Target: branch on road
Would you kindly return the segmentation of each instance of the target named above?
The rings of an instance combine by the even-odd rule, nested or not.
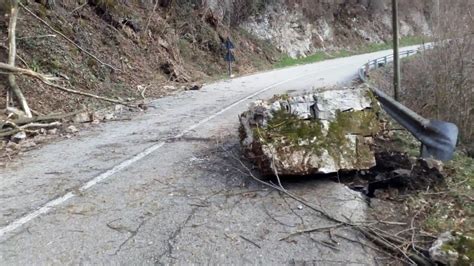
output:
[[[278,185],[264,181],[254,175],[251,169],[240,159],[221,145],[222,150],[228,154],[230,158],[234,159],[241,165],[244,170],[236,168],[236,170],[250,177],[255,181],[263,185],[276,190],[292,198],[331,221],[336,223],[336,225],[325,227],[314,228],[295,232],[280,240],[284,240],[290,237],[301,234],[314,232],[328,230],[338,227],[349,227],[354,229],[362,234],[369,240],[378,245],[385,250],[404,257],[404,261],[412,264],[425,265],[430,265],[429,259],[425,258],[420,251],[424,250],[416,246],[414,242],[403,243],[403,239],[390,235],[374,226],[380,222],[352,223],[346,217],[347,221],[343,221],[333,216],[321,208],[314,206],[305,200],[291,193],[283,187],[280,179],[278,173],[275,173],[278,183]],[[403,244],[408,247],[404,250],[399,247],[399,246]],[[415,250],[411,249],[415,246]]]

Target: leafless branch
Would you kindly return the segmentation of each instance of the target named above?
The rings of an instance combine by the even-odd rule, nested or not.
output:
[[[15,66],[16,50],[16,27],[18,15],[18,0],[11,0],[11,12],[9,26],[8,30],[9,46],[8,65],[13,67]],[[18,86],[14,74],[9,74],[8,78],[10,89],[13,93],[17,99],[22,109],[27,117],[32,117],[32,115],[27,102],[21,90]],[[9,96],[11,95],[7,94],[7,105],[8,107]]]
[[[124,102],[93,94],[70,89],[52,82],[53,81],[59,80],[59,78],[48,75],[42,74],[29,69],[20,68],[12,66],[2,63],[0,63],[0,69],[10,74],[15,74],[26,75],[37,79],[43,83],[51,87],[67,92],[88,97],[113,103],[127,106],[132,107],[136,107]]]

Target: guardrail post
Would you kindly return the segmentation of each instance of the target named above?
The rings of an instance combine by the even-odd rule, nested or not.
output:
[[[452,159],[456,147],[458,135],[458,129],[456,125],[448,122],[425,119],[376,88],[371,86],[369,86],[376,96],[385,111],[400,124],[405,128],[416,138],[422,143],[421,152],[421,157],[426,158],[433,158],[444,161]],[[368,61],[364,66],[359,69],[359,75],[361,80],[368,83],[368,76],[370,68],[370,64],[374,61],[376,66],[379,60],[378,59],[373,61]],[[412,52],[417,55],[418,51],[406,51],[399,54],[401,55],[405,54],[409,56]],[[388,56],[384,56],[383,59],[386,65],[388,61]]]

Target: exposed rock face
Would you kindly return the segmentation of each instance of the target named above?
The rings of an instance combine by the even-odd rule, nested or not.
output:
[[[312,41],[313,35],[318,33],[314,25],[305,20],[302,13],[294,11],[291,11],[281,6],[275,9],[269,9],[260,17],[256,18],[252,18],[247,22],[242,25],[245,29],[259,38],[271,41],[282,51],[286,52],[289,56],[294,58],[307,56],[313,49],[313,45]]]
[[[294,58],[299,57],[304,57],[320,50],[326,50],[334,48],[342,48],[364,42],[382,42],[390,39],[392,23],[391,16],[391,5],[389,0],[369,0],[361,1],[339,0],[322,1],[314,0],[303,0],[296,3],[290,3],[293,1],[274,1],[266,6],[258,15],[251,16],[248,20],[241,25],[244,29],[261,39],[270,41],[282,51]],[[400,1],[400,32],[403,37],[417,34],[430,35],[431,31],[429,25],[431,0],[424,0],[413,5],[412,1]]]
[[[248,157],[254,161],[264,175],[272,174],[275,169],[280,175],[304,175],[320,173],[332,173],[341,170],[368,169],[375,166],[375,157],[371,146],[374,137],[380,130],[380,125],[378,117],[378,106],[368,89],[363,87],[348,89],[330,90],[294,97],[285,97],[271,101],[259,101],[254,103],[247,112],[243,113],[240,118],[241,126],[240,131],[241,143]]]

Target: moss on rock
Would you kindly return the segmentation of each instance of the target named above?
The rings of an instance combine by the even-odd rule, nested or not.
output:
[[[381,130],[378,114],[371,105],[377,105],[374,98],[367,93],[355,92],[349,89],[348,92],[358,95],[364,99],[355,98],[361,102],[361,108],[344,110],[345,106],[334,110],[322,110],[333,114],[331,119],[318,119],[316,113],[311,119],[302,119],[301,113],[294,113],[285,108],[275,108],[275,106],[287,106],[293,104],[307,115],[304,106],[315,108],[318,101],[321,106],[334,108],[334,104],[326,94],[307,95],[288,99],[274,98],[268,102],[260,102],[258,107],[255,107],[252,119],[257,121],[251,130],[254,139],[260,143],[259,147],[263,149],[262,153],[268,157],[277,158],[281,168],[298,168],[305,173],[312,173],[320,168],[330,172],[339,169],[369,169],[375,162],[371,145],[373,136]],[[301,102],[300,99],[314,99],[313,103]],[[262,121],[262,109],[266,110],[264,118]],[[252,116],[252,110],[245,114]]]

